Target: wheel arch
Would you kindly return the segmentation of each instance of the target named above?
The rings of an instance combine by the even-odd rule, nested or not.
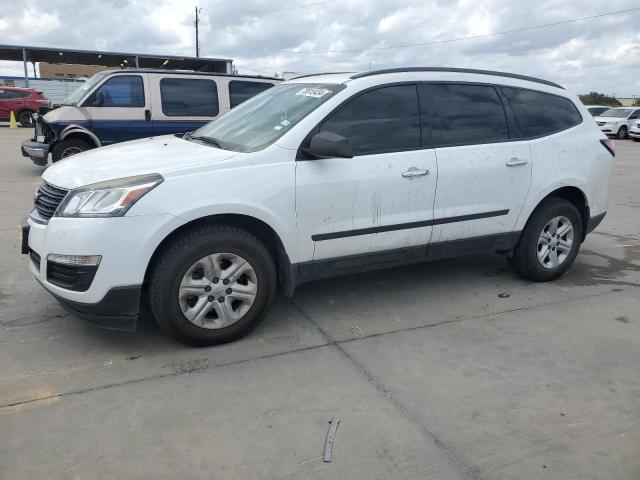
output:
[[[562,186],[550,192],[536,204],[535,208],[530,212],[529,216],[544,202],[550,198],[558,198],[563,199],[573,204],[579,211],[583,223],[582,242],[585,239],[587,226],[590,218],[590,211],[587,196],[581,188],[574,186]]]
[[[87,140],[91,143],[96,147],[100,147],[102,145],[98,137],[92,132],[86,128],[79,125],[71,124],[66,127],[62,130],[58,136],[58,142],[62,141],[69,138],[80,138],[84,140]]]
[[[146,268],[144,279],[144,283],[148,285],[148,279],[154,265],[160,253],[171,240],[191,229],[210,224],[218,224],[231,225],[242,229],[253,235],[264,244],[271,255],[276,265],[278,281],[278,286],[285,295],[291,296],[296,286],[296,276],[292,265],[281,238],[271,226],[264,221],[252,216],[243,214],[213,214],[191,220],[173,229],[156,247],[151,256]]]

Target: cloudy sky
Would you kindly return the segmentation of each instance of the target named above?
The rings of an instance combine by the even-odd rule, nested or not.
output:
[[[449,66],[494,69],[538,76],[559,82],[578,93],[596,90],[623,96],[640,95],[640,10],[621,14],[492,36],[484,35],[640,7],[640,0],[541,0],[526,2],[509,0],[281,0],[196,0],[201,9],[201,56],[232,58],[241,73],[270,74],[277,72],[354,71],[402,66]],[[195,0],[0,0],[0,43],[177,55],[193,55],[195,51],[193,20]],[[21,75],[22,64],[0,62],[0,74]],[[470,35],[476,38],[453,41]]]

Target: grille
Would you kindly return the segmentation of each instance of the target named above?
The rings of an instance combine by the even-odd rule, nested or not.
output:
[[[59,205],[68,192],[67,190],[56,187],[45,182],[37,189],[34,206],[38,213],[43,217],[47,219],[51,218]]]
[[[31,260],[38,270],[39,272],[41,259],[40,255],[33,250],[30,250],[29,254],[31,259]]]

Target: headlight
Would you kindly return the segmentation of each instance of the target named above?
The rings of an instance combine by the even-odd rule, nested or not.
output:
[[[163,177],[158,174],[150,174],[96,183],[70,191],[63,200],[56,212],[56,216],[65,217],[107,217],[122,216],[143,196],[163,181]]]

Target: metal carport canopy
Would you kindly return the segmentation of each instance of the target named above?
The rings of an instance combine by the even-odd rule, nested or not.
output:
[[[232,59],[145,54],[92,50],[80,50],[57,48],[38,47],[22,45],[0,45],[0,60],[15,61],[24,61],[25,79],[28,83],[26,62],[41,62],[65,64],[98,65],[108,67],[115,67],[124,66],[155,69],[164,68],[178,70],[188,70],[223,73],[231,73],[232,65]]]

